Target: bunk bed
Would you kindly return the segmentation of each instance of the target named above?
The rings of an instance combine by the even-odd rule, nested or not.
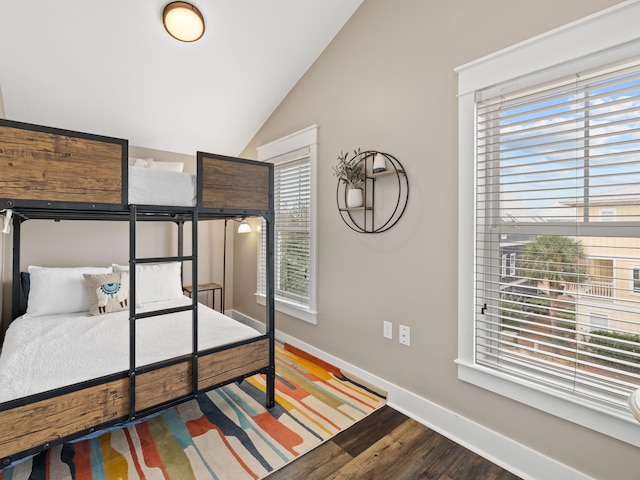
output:
[[[12,322],[5,338],[20,342],[3,345],[0,358],[0,420],[0,470],[19,459],[64,442],[151,415],[223,385],[257,374],[266,375],[266,407],[274,406],[275,361],[274,356],[273,253],[273,167],[269,164],[197,151],[197,175],[183,175],[185,195],[178,198],[155,198],[159,190],[178,190],[157,185],[178,185],[174,173],[154,172],[151,181],[129,157],[126,140],[0,119],[0,211],[11,212],[13,237],[12,296]],[[197,232],[201,220],[258,216],[265,220],[267,239],[267,281],[266,332],[260,333],[198,303]],[[33,219],[129,221],[129,265],[111,265],[102,270],[31,267],[29,272],[21,271],[20,247],[22,222]],[[178,255],[159,258],[137,258],[136,240],[139,221],[169,221],[178,224]],[[113,284],[129,291],[124,301],[111,292],[109,303],[121,303],[110,309],[98,299],[89,298],[89,313],[67,289],[56,297],[73,306],[52,305],[41,286],[60,282],[77,287],[79,277],[100,286]],[[72,380],[55,378],[59,363],[68,358],[77,363],[69,367],[77,373]],[[183,263],[191,262],[191,299],[181,294]],[[49,357],[38,359],[40,375],[27,372],[25,366],[41,353],[44,340],[49,340]],[[160,275],[165,292],[155,298],[143,280]],[[182,236],[187,225],[191,225],[191,251],[186,255]],[[91,330],[94,343],[68,333]],[[31,283],[26,312],[23,297]],[[62,345],[69,336],[71,345]],[[13,372],[2,372],[12,365]]]

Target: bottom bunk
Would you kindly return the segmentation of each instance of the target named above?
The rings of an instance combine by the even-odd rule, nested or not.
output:
[[[139,312],[163,310],[172,313],[136,319],[135,329],[131,330],[128,309],[94,316],[84,312],[43,315],[25,314],[14,321],[8,329],[0,358],[0,469],[19,459],[49,447],[113,425],[129,422],[164,409],[196,396],[200,393],[258,373],[267,374],[267,407],[273,406],[273,380],[275,376],[273,335],[263,334],[204,305],[197,303],[197,350],[194,354],[192,330],[193,310],[173,311],[190,307],[192,300],[182,296],[140,307]],[[135,368],[130,361],[130,344],[135,344]]]
[[[175,364],[138,374],[133,391],[128,375],[104,382],[90,382],[74,386],[75,390],[23,404],[2,406],[0,413],[0,469],[9,465],[14,461],[52,446],[116,424],[134,420],[181,402],[194,396],[191,381],[193,366],[189,358]],[[270,376],[269,339],[260,338],[240,345],[230,345],[223,349],[207,353],[198,358],[198,369],[202,374],[198,379],[198,391],[205,391],[262,372]],[[136,406],[136,414],[130,415],[132,391]]]

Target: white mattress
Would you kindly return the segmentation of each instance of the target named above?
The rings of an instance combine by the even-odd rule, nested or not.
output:
[[[166,170],[162,170],[134,167],[128,167],[129,185],[128,198],[129,204],[177,206],[196,206],[197,188],[196,176],[188,173]]]
[[[129,369],[129,312],[126,310],[97,316],[90,316],[85,313],[60,315],[21,317],[12,322],[7,332],[0,357],[0,402],[6,401]],[[136,339],[136,365],[140,366],[192,352],[191,310],[174,314],[153,317],[137,320]],[[201,304],[198,311],[198,344],[200,350],[260,336],[259,332]],[[190,304],[191,300],[186,298],[154,303],[138,310],[141,312]]]

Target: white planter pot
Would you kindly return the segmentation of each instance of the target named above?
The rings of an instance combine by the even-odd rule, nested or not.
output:
[[[347,192],[347,198],[346,202],[348,208],[353,208],[362,207],[363,203],[363,193],[362,189],[356,188],[349,188]]]

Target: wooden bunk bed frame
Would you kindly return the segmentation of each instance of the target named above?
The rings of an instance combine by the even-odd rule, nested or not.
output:
[[[130,266],[160,261],[192,261],[193,305],[183,308],[193,310],[193,353],[139,368],[135,363],[135,320],[140,317],[135,310],[135,268],[130,268],[130,342],[131,348],[129,370],[0,404],[0,470],[17,460],[53,446],[111,426],[133,421],[196,397],[204,392],[259,373],[265,374],[267,387],[265,403],[268,409],[274,405],[275,381],[273,271],[273,165],[265,163],[199,152],[197,156],[197,205],[193,207],[164,207],[128,205],[128,140],[112,138],[0,119],[0,210],[13,209],[13,263],[12,320],[20,314],[20,224],[28,219],[79,220],[126,220],[130,222]],[[197,252],[197,226],[199,220],[228,218],[259,216],[265,219],[267,238],[267,285],[266,332],[258,337],[203,351],[197,351],[197,257],[183,255],[181,238],[177,257],[135,259],[136,222],[142,220],[177,221],[181,233],[184,222],[192,221],[193,252]]]

